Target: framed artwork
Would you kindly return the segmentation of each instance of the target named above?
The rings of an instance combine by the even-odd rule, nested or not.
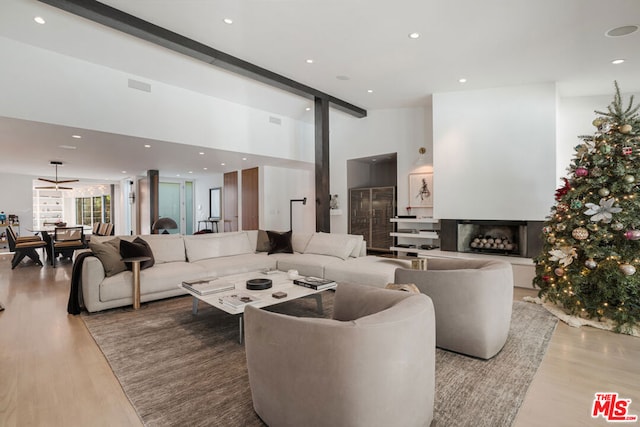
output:
[[[409,175],[409,207],[433,207],[433,173],[413,173]]]
[[[210,188],[210,206],[209,219],[214,220],[220,220],[222,216],[221,208],[222,206],[222,187]]]

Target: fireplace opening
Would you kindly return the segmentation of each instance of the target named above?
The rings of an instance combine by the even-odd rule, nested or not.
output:
[[[506,255],[525,256],[522,248],[526,248],[526,223],[501,222],[491,221],[466,221],[458,223],[458,240],[457,244],[459,252],[470,252]]]
[[[532,257],[537,255],[541,249],[541,221],[487,220],[441,220],[441,230],[440,237],[442,250],[469,253],[477,253],[524,257]]]

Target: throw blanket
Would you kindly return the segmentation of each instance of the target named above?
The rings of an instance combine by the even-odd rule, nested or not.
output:
[[[82,252],[77,255],[72,267],[71,286],[67,309],[67,313],[75,315],[80,314],[84,306],[83,301],[82,288],[80,283],[82,272],[82,266],[85,258],[94,254],[90,251]]]

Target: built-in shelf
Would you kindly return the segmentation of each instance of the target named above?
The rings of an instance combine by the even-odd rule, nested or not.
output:
[[[431,217],[425,217],[423,218],[391,218],[390,222],[395,224],[396,231],[390,233],[390,237],[394,237],[394,245],[389,249],[399,254],[410,254],[418,256],[429,254],[432,249],[423,248],[422,246],[438,246],[439,240],[439,220]],[[412,247],[406,247],[402,245],[409,245]]]

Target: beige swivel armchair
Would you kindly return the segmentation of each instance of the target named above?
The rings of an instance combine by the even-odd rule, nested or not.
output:
[[[427,264],[428,271],[404,269],[398,268],[395,273],[395,284],[415,284],[421,292],[429,296],[432,300],[435,308],[436,326],[436,345],[441,348],[484,359],[488,359],[496,355],[504,346],[509,332],[513,301],[513,275],[511,266],[508,262],[464,259],[451,259],[429,258]]]
[[[335,296],[333,319],[302,318],[273,313],[250,306],[245,309],[245,339],[247,363],[254,408],[263,421],[271,427],[355,426],[429,426],[433,417],[435,370],[435,331],[433,306],[429,298],[424,295],[351,284],[339,284]]]

